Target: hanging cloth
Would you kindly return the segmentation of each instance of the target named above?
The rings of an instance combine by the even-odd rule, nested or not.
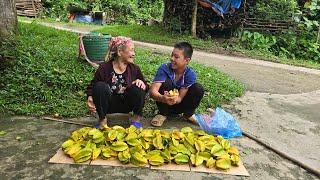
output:
[[[241,1],[243,0],[221,0],[215,3],[214,3],[209,0],[198,0],[199,4],[206,8],[211,7],[218,15],[223,16],[223,14],[225,14],[229,13],[231,8],[234,8],[239,9],[241,5]]]

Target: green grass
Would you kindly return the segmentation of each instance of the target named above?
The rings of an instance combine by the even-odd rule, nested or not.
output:
[[[1,42],[0,51],[0,57],[6,57],[6,59],[14,59],[8,64],[4,70],[0,70],[0,113],[19,115],[30,115],[34,116],[51,115],[57,113],[64,117],[77,117],[87,115],[88,113],[85,102],[86,101],[85,88],[92,78],[95,71],[86,61],[77,59],[78,47],[78,38],[75,34],[41,26],[34,24],[29,24],[19,23],[19,32],[14,43]],[[198,112],[203,112],[206,107],[211,107],[228,102],[234,98],[243,94],[245,88],[240,83],[232,79],[228,76],[214,69],[203,66],[192,62],[191,66],[198,74],[199,82],[204,85],[206,92]],[[136,64],[139,64],[147,80],[151,81],[159,65],[166,61],[167,57],[160,55],[154,54],[150,51],[142,49],[136,49]],[[153,100],[148,99],[145,106],[144,112],[146,117],[153,116],[156,109]]]
[[[118,35],[131,37],[132,39],[141,41],[172,46],[173,45],[177,42],[180,41],[187,41],[191,43],[194,47],[198,49],[210,51],[210,50],[214,51],[218,49],[222,49],[222,48],[218,46],[217,42],[211,41],[207,41],[200,39],[196,39],[190,36],[178,34],[170,33],[160,26],[152,26],[130,25],[107,25],[100,29],[96,30],[96,32],[107,33],[112,35],[113,36],[120,36]]]

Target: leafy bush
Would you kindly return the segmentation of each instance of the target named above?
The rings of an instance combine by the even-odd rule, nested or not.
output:
[[[261,34],[257,32],[253,32],[253,33],[248,31],[244,31],[242,34],[240,39],[243,44],[246,48],[251,50],[255,49],[260,50],[264,50],[268,51],[276,42],[276,37],[271,35],[269,36]]]
[[[310,0],[305,3],[301,10],[298,10],[297,4],[295,0],[286,0],[282,1],[274,0],[269,1],[263,0],[258,0],[254,8],[255,12],[253,12],[257,17],[268,20],[278,19],[283,20],[293,19],[297,24],[296,29],[283,30],[283,31],[272,36],[265,33],[251,32],[246,31],[241,34],[240,40],[242,43],[243,47],[251,50],[256,49],[264,50],[272,53],[278,56],[283,57],[296,59],[309,60],[317,62],[320,62],[320,46],[318,40],[320,35],[317,32],[319,27],[320,13],[320,0]]]
[[[288,31],[284,31],[279,35],[277,45],[280,49],[287,57],[294,58],[310,60],[314,60],[315,61],[320,62],[320,45],[317,41],[318,36],[317,32],[319,28],[320,12],[320,1],[316,0],[311,0],[305,4],[302,10],[298,10],[294,20],[298,23],[298,32]]]
[[[311,60],[315,61],[320,62],[320,46],[319,44],[315,42],[316,33],[314,32],[302,32],[299,34],[295,33],[297,32],[288,31],[284,31],[279,37],[278,35],[278,40],[275,46],[274,46],[277,51],[276,55],[282,55],[286,57],[295,59]]]
[[[270,52],[278,56],[283,57],[294,59],[312,60],[313,61],[320,62],[320,44],[316,42],[316,31],[302,31],[299,33],[289,30],[287,30],[275,36],[271,35],[263,34],[255,32],[244,31],[241,36],[240,39],[242,46],[250,50],[261,50],[265,52]]]
[[[116,0],[118,1],[112,0],[63,0],[59,1],[49,0],[44,0],[45,13],[48,17],[66,19],[68,13],[67,9],[71,6],[77,8],[90,11],[97,11],[112,12],[116,14],[115,18],[115,22],[126,24],[133,22],[140,21],[148,21],[149,19],[153,19],[160,20],[162,16],[163,10],[163,1],[161,0],[149,1],[151,0]]]
[[[44,8],[44,13],[43,15],[50,18],[58,18],[64,20],[66,20],[69,12],[68,12],[67,8],[71,6],[71,5],[80,9],[84,10],[88,10],[91,8],[89,7],[90,1],[88,0],[58,0],[60,1],[52,0],[44,0],[42,1]]]
[[[292,17],[295,12],[297,8],[297,1],[295,0],[257,0],[252,8],[250,12],[253,15],[258,18],[269,20],[270,19],[276,19],[283,20],[292,18]]]

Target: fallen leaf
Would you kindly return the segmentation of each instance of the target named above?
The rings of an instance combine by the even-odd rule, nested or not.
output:
[[[0,136],[3,136],[7,133],[5,131],[0,131]]]
[[[16,140],[20,141],[21,140],[21,136],[17,136],[16,139]]]

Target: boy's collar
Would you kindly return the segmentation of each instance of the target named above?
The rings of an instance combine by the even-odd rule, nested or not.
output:
[[[168,63],[168,67],[173,71],[175,72],[177,70],[172,69],[172,64],[170,63]],[[183,71],[184,72],[187,70],[188,66],[189,65],[186,65]]]

